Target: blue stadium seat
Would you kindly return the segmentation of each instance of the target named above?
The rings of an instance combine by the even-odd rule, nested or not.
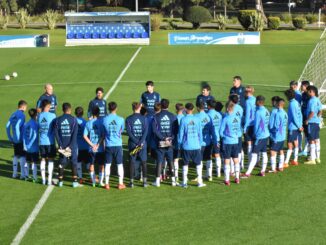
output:
[[[67,39],[74,39],[74,34],[72,33],[68,33],[67,35]]]
[[[130,32],[126,32],[125,37],[126,38],[132,38],[132,33]]]
[[[93,33],[92,36],[93,39],[99,39],[100,35],[99,33]]]
[[[148,38],[149,36],[147,32],[143,32],[141,36],[143,38]]]
[[[77,39],[81,39],[85,37],[84,36],[82,33],[78,33],[76,36]]]
[[[102,34],[101,32],[100,38],[102,39],[106,39],[108,36],[104,31]]]
[[[87,33],[89,32],[85,33],[84,38],[86,39],[90,39],[91,37],[91,33]]]
[[[133,38],[140,38],[140,33],[136,32],[133,34]]]
[[[117,35],[117,36],[118,39],[122,39],[123,37],[123,33],[122,32],[118,32]]]
[[[115,37],[115,33],[111,32],[110,32],[108,36],[110,40],[111,39],[114,39]]]

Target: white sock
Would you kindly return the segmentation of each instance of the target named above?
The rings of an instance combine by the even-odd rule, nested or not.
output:
[[[188,165],[184,165],[183,168],[183,174],[182,172],[183,176],[183,184],[187,184],[188,180],[187,176],[188,174]]]
[[[18,158],[19,157],[15,156],[13,158],[13,177],[16,178],[17,177],[18,163]]]
[[[52,177],[53,173],[54,163],[53,161],[49,161],[48,164],[48,184],[51,185],[52,183]]]
[[[263,162],[262,167],[262,172],[265,172],[267,167],[268,159],[267,152],[263,152],[262,155]]]
[[[282,169],[284,164],[284,160],[285,158],[284,154],[281,154],[279,158],[279,168]]]
[[[222,158],[218,157],[216,158],[215,159],[216,165],[217,177],[220,177],[221,175],[221,168],[222,162],[221,164],[221,159]]]
[[[79,162],[77,164],[77,174],[78,178],[80,178],[81,180],[82,176],[82,164],[83,163]]]
[[[174,162],[174,166],[175,176],[177,180],[178,178],[179,164],[179,159],[175,159]]]
[[[105,163],[105,183],[106,185],[109,184],[110,173],[111,163],[107,163],[106,165]]]
[[[290,160],[292,154],[292,150],[288,149],[286,155],[285,163],[287,163],[288,164]]]
[[[225,164],[224,167],[225,182],[226,181],[230,181],[230,165],[229,164]]]
[[[240,164],[238,163],[239,164],[235,164],[235,178],[238,179],[240,178]]]
[[[156,186],[160,186],[160,177],[156,177],[155,184],[156,182]]]
[[[251,162],[250,160],[249,166],[246,173],[248,175],[250,175],[254,168],[257,162],[258,155],[256,154],[258,153],[252,153]]]
[[[100,185],[103,185],[104,177],[104,171],[100,171],[99,173]]]
[[[25,169],[24,167],[25,174],[25,178],[29,178],[29,174],[30,164],[27,162],[25,162]]]
[[[42,183],[44,184],[46,183],[46,179],[45,170],[46,166],[44,165],[46,165],[46,161],[45,160],[41,160],[40,165],[41,175],[42,179]]]
[[[298,161],[298,157],[299,149],[297,146],[294,150],[294,161],[298,162],[296,161]]]
[[[308,153],[309,149],[309,142],[307,137],[305,137],[305,141],[304,152]]]
[[[275,171],[276,169],[276,160],[277,156],[275,155],[276,156],[271,156],[271,165],[272,171]]]
[[[230,168],[231,174],[234,174],[235,169],[234,168],[234,163],[232,158],[231,157],[230,164]]]
[[[241,150],[241,158],[240,165],[241,169],[244,169],[244,152],[245,151]]]
[[[21,172],[21,177],[24,178],[25,178],[25,165],[26,161],[25,157],[20,157],[19,160]]]
[[[310,144],[310,149],[311,153],[310,151],[311,159],[313,161],[315,161],[316,157],[316,144]]]
[[[35,180],[37,180],[37,164],[36,163],[32,163],[31,168],[32,168],[33,178]]]
[[[319,159],[320,159],[320,151],[321,149],[320,140],[317,140],[316,143],[316,158]]]
[[[119,183],[121,185],[123,184],[124,174],[124,170],[122,162],[121,164],[118,164],[117,167],[118,169]]]
[[[95,175],[94,171],[91,171],[90,174],[91,179],[93,184],[96,184]]]
[[[248,156],[248,162],[250,163],[251,162],[252,152],[252,145],[250,144],[248,144],[247,154]]]
[[[207,162],[206,160],[206,177],[208,178],[212,177],[212,160],[208,160]]]
[[[204,165],[200,164],[196,166],[197,178],[198,185],[199,183],[200,185],[203,181],[202,180],[202,170],[203,166]]]

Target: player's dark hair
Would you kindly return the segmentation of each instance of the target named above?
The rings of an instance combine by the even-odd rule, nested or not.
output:
[[[316,97],[318,97],[318,91],[317,87],[313,86],[314,85],[309,85],[307,89],[307,91],[313,91]]]
[[[117,108],[117,103],[113,101],[108,103],[108,108],[110,112],[115,111]]]
[[[229,96],[229,100],[233,102],[235,104],[237,104],[239,101],[239,96],[236,94],[232,94],[230,95]]]
[[[161,109],[161,103],[160,102],[156,102],[154,106],[154,110],[155,112],[159,112]]]
[[[306,86],[306,87],[310,86],[310,82],[306,80],[304,81],[302,81],[301,84],[302,86]]]
[[[295,98],[295,92],[293,90],[289,89],[285,91],[284,94],[289,101]]]
[[[27,103],[25,100],[21,100],[18,102],[18,106],[19,108],[28,104]]]
[[[141,109],[141,103],[137,102],[133,102],[132,105],[132,110],[134,111],[139,109],[140,107]]]
[[[280,98],[279,96],[274,96],[271,98],[272,104],[273,105],[271,106],[276,107]]]
[[[96,87],[96,95],[99,91],[100,92],[104,93],[104,89],[102,87],[98,87],[97,89]]]
[[[207,89],[205,90],[211,91],[211,86],[210,85],[206,83],[206,85],[205,83],[202,87],[202,89]]]
[[[66,102],[62,104],[62,111],[65,113],[69,110],[71,109],[71,104]]]
[[[298,84],[298,82],[293,80],[290,82],[290,86],[297,86]]]
[[[164,109],[168,109],[169,105],[169,100],[167,99],[162,99],[161,102],[161,108]]]
[[[216,105],[216,101],[214,100],[208,100],[207,102],[207,106],[210,108],[215,109]]]
[[[238,80],[242,81],[242,80],[241,76],[237,75],[233,77],[234,80]]]
[[[194,109],[194,105],[191,103],[187,103],[185,106],[186,109],[189,110],[193,110]]]
[[[43,109],[47,106],[52,104],[51,103],[49,100],[45,99],[46,100],[43,100],[41,105]]]
[[[216,103],[215,110],[219,112],[221,112],[224,106],[223,106],[222,102],[217,101]]]
[[[141,115],[146,115],[147,113],[147,108],[144,106],[142,106],[140,112]]]
[[[226,105],[226,109],[228,113],[229,110],[232,110],[233,112],[235,105],[236,104],[231,101],[228,101]]]
[[[100,113],[100,110],[98,106],[96,106],[92,108],[92,116],[94,116],[98,117]]]
[[[31,109],[29,109],[28,113],[31,118],[35,119],[37,115],[37,110],[33,108]]]
[[[179,112],[185,109],[184,108],[184,107],[182,103],[177,103],[175,106],[176,111]]]
[[[75,110],[75,115],[78,117],[82,117],[84,112],[83,108],[79,106],[79,108],[78,106]]]
[[[279,98],[277,102],[277,106],[278,106],[282,103],[285,103],[285,100],[283,98]]]
[[[154,82],[152,81],[147,81],[145,85],[148,86],[154,86]]]
[[[205,108],[205,103],[202,101],[201,101],[197,103],[196,106],[199,110],[204,110]]]
[[[265,101],[265,97],[261,95],[260,95],[256,97],[256,104],[263,104]]]

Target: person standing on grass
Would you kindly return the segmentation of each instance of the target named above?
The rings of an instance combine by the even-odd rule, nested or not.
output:
[[[109,182],[110,173],[111,165],[114,160],[117,165],[119,180],[118,189],[121,190],[126,188],[123,182],[124,176],[123,158],[122,139],[122,135],[124,128],[125,123],[123,118],[117,115],[117,107],[118,107],[116,102],[109,102],[108,104],[109,114],[103,118],[103,122],[105,141],[105,153],[106,157],[105,172],[105,187],[107,190],[110,189]]]
[[[310,82],[308,81],[302,81],[301,84],[302,97],[301,95],[302,102],[301,105],[301,110],[303,118],[303,126],[304,130],[303,130],[305,138],[304,146],[303,151],[302,150],[299,154],[299,156],[308,156],[309,141],[308,138],[308,128],[305,124],[304,122],[306,121],[307,109],[308,103],[310,98],[307,90],[308,86],[310,86]]]
[[[298,165],[298,155],[299,151],[298,140],[298,136],[301,131],[303,131],[302,122],[302,115],[300,106],[298,102],[295,98],[295,93],[293,90],[289,89],[288,90],[284,92],[286,97],[289,102],[288,111],[288,149],[283,167],[286,168],[289,166],[289,162],[293,151],[294,155],[294,159],[291,162],[292,165]]]
[[[42,110],[42,104],[44,100],[46,100],[50,101],[51,104],[49,112],[54,113],[55,115],[58,103],[56,95],[53,92],[53,86],[49,83],[45,85],[44,88],[45,91],[43,95],[41,95],[37,102],[36,109],[37,107],[37,111],[39,114]]]
[[[18,103],[18,108],[10,117],[6,125],[6,131],[8,139],[13,145],[14,149],[13,166],[13,173],[12,177],[17,178],[18,167],[18,163],[20,163],[20,171],[21,169],[20,179],[25,179],[25,169],[26,157],[25,159],[26,154],[24,150],[23,143],[23,128],[25,121],[25,116],[24,112],[26,111],[27,107],[27,102],[21,99]]]
[[[37,182],[37,165],[39,162],[39,138],[38,133],[39,129],[37,121],[37,110],[35,109],[30,109],[28,112],[30,119],[27,123],[24,124],[23,133],[23,138],[24,148],[26,152],[26,166],[25,177],[28,178],[29,176],[29,165],[31,165],[33,177],[32,180],[34,183]]]
[[[129,187],[134,188],[135,165],[137,160],[140,160],[142,168],[143,184],[144,188],[148,186],[147,181],[147,150],[146,139],[148,131],[148,124],[146,118],[140,113],[142,107],[141,103],[133,102],[132,105],[133,114],[126,118],[126,130],[129,137],[128,140],[129,157],[130,171],[130,180]],[[132,152],[138,148],[137,152]]]
[[[70,103],[63,103],[62,107],[63,115],[57,118],[55,121],[54,127],[56,140],[59,147],[59,165],[58,169],[59,173],[59,181],[58,186],[61,187],[63,186],[63,180],[64,170],[70,160],[71,164],[73,183],[72,185],[74,188],[79,186],[77,179],[78,145],[77,143],[78,125],[77,119],[71,115],[72,110]],[[61,151],[64,150],[67,154],[69,151],[70,156],[66,155]]]
[[[238,139],[239,131],[241,131],[241,122],[236,114],[234,109],[235,105],[232,101],[229,101],[226,106],[226,113],[222,120],[219,134],[220,133],[222,140],[222,150],[224,161],[224,173],[225,177],[224,182],[225,185],[230,186],[230,174],[231,170],[230,166],[231,158],[234,162],[235,176],[235,183],[238,184],[240,183],[240,166],[238,156],[239,156],[238,151]]]
[[[177,116],[176,114],[176,116],[178,123],[178,132],[177,130],[175,137],[174,135],[173,150],[174,168],[175,177],[177,186],[179,184],[178,182],[179,176],[178,178],[179,166],[179,162],[181,159],[181,150],[179,145],[178,142],[179,129],[181,120],[184,116],[184,107],[182,103],[177,103],[175,106]]]
[[[245,91],[246,91],[244,86],[242,86],[242,80],[241,76],[234,76],[233,79],[233,86],[230,90],[230,95],[233,94],[237,94],[239,97],[239,105],[245,110],[246,103],[245,96]]]
[[[107,114],[107,107],[106,102],[103,97],[104,97],[104,90],[102,87],[98,87],[97,89],[96,87],[96,97],[92,100],[89,102],[88,111],[88,117],[90,120],[92,116],[92,112],[94,107],[98,107],[100,111],[99,113],[99,117],[97,118],[102,118],[106,116]]]
[[[188,185],[187,183],[188,181],[188,166],[191,160],[196,166],[198,187],[204,187],[207,185],[203,183],[202,176],[202,171],[201,144],[203,139],[201,125],[199,118],[193,115],[194,106],[192,103],[188,103],[185,105],[186,111],[186,116],[181,119],[179,132],[178,139],[178,143],[182,151],[182,157],[184,161],[183,170],[183,180],[182,187],[187,189]]]
[[[46,163],[48,163],[48,180],[47,184],[52,186],[52,179],[54,164],[54,159],[56,155],[55,139],[54,130],[54,123],[56,118],[55,114],[50,112],[51,108],[51,102],[48,100],[43,100],[42,105],[42,112],[38,115],[39,135],[39,147],[41,158],[40,168],[41,172],[42,180],[42,184],[45,185],[46,183]]]
[[[83,136],[85,140],[89,146],[89,158],[88,163],[90,164],[89,169],[90,177],[92,181],[92,186],[95,187],[96,185],[96,177],[94,165],[98,163],[99,169],[99,186],[104,186],[104,166],[105,158],[103,141],[104,139],[104,132],[103,127],[102,120],[97,117],[99,117],[100,109],[96,106],[92,108],[92,113],[91,117],[92,119],[87,122],[84,129]]]
[[[200,103],[204,103],[204,108],[205,112],[208,112],[207,101],[210,100],[215,100],[215,99],[211,94],[210,96],[211,90],[211,88],[209,84],[204,84],[202,88],[202,94],[198,95],[196,99],[196,107],[197,105],[197,108]]]

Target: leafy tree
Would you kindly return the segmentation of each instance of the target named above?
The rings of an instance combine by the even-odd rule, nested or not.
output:
[[[6,13],[9,13],[10,11],[10,10],[7,0],[0,0],[0,9]]]
[[[185,15],[184,16],[185,20],[192,23],[194,28],[199,28],[201,23],[203,23],[211,21],[212,17],[209,11],[205,8],[201,6],[192,6],[185,11]]]
[[[165,11],[169,13],[169,17],[172,18],[174,18],[174,13],[177,12],[180,14],[182,14],[182,7],[181,0],[160,0],[161,2],[161,8],[165,10]]]
[[[18,5],[16,0],[10,0],[9,3],[11,12],[17,12],[18,10]]]

